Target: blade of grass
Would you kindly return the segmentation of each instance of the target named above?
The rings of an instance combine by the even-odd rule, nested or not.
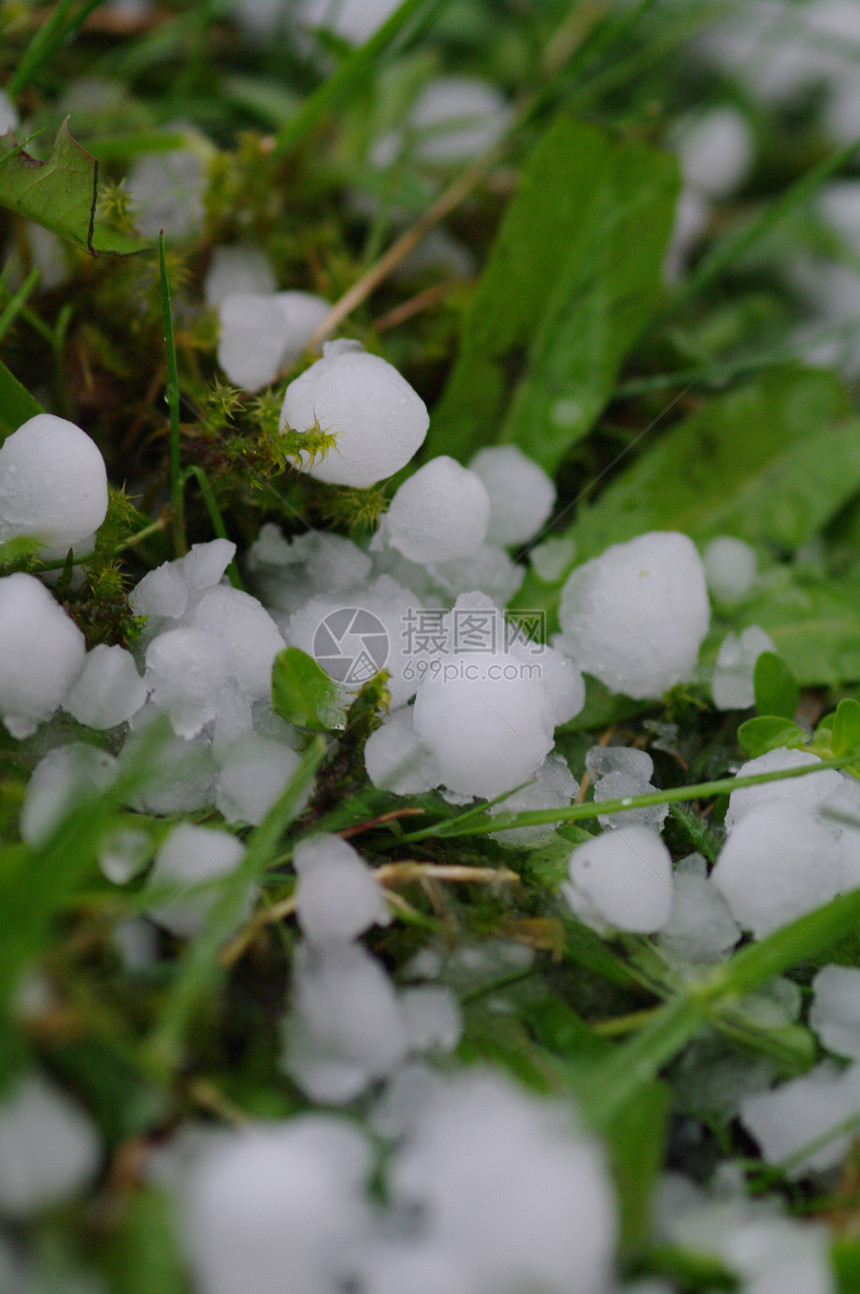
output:
[[[29,297],[36,286],[41,276],[39,268],[33,268],[23,283],[10,299],[0,315],[0,342],[23,309]]]
[[[817,163],[801,176],[778,197],[764,205],[756,216],[722,241],[706,256],[680,288],[670,305],[670,310],[675,310],[697,296],[726,270],[735,261],[775,228],[781,221],[814,196],[824,183],[852,160],[860,146],[859,137],[841,149]]]
[[[14,99],[27,87],[63,42],[82,26],[91,12],[100,4],[102,0],[86,0],[75,13],[78,0],[60,0],[41,27],[37,31],[22,56],[5,89],[8,95]]]
[[[410,24],[417,21],[423,25],[450,0],[403,0],[400,5],[366,42],[353,50],[343,61],[333,75],[325,79],[304,102],[295,115],[281,127],[275,138],[275,155],[284,155],[300,144],[326,113],[339,106],[379,63],[382,56],[406,31]]]
[[[219,959],[222,948],[239,923],[249,887],[258,879],[274,857],[285,829],[296,816],[302,793],[316,773],[328,749],[318,736],[310,744],[299,767],[260,825],[253,830],[248,839],[246,853],[240,865],[225,883],[204,930],[189,943],[178,964],[175,981],[160,1024],[144,1045],[145,1053],[157,1076],[167,1076],[181,1060],[183,1038],[194,1013],[204,998],[216,991],[227,975]]]
[[[170,420],[170,493],[173,512],[173,531],[175,555],[180,558],[187,550],[185,528],[183,478],[181,471],[181,456],[179,414],[179,395],[178,374],[169,282],[165,254],[163,231],[159,236],[159,252],[162,305],[167,362],[167,382],[166,391]]]
[[[692,799],[709,798],[741,788],[810,774],[826,768],[843,768],[857,762],[860,753],[856,750],[839,757],[825,760],[812,766],[807,765],[742,777],[727,778],[654,792],[639,796],[606,801],[575,804],[555,809],[537,810],[514,814],[495,815],[477,823],[468,822],[460,828],[457,821],[446,820],[402,837],[400,842],[405,844],[433,837],[437,838],[487,834],[513,828],[575,821],[624,812],[634,809],[681,802]]]
[[[229,541],[221,512],[216,500],[207,474],[203,468],[198,465],[190,465],[181,476],[183,484],[192,478],[196,480],[208,512],[213,529],[217,537]],[[227,566],[227,573],[233,587],[241,590],[245,590],[234,559]]]

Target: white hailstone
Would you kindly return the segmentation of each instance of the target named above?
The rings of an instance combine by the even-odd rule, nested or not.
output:
[[[393,709],[403,706],[414,693],[417,685],[416,671],[405,668],[415,660],[407,654],[409,625],[415,622],[416,600],[410,591],[385,574],[365,587],[313,597],[290,617],[286,634],[289,644],[312,656],[349,693],[355,692],[382,668],[389,672],[388,686]]]
[[[712,694],[715,707],[722,710],[746,709],[754,705],[754,669],[759,656],[765,652],[775,652],[776,648],[770,636],[758,626],[752,625],[744,629],[739,636],[731,632],[727,633],[721,644],[715,664],[712,682]]]
[[[485,447],[473,457],[468,466],[483,482],[490,498],[490,514],[487,535],[489,541],[506,547],[524,545],[539,532],[551,514],[556,498],[555,484],[539,465],[513,445]]]
[[[710,197],[719,197],[732,193],[745,178],[752,159],[753,143],[749,126],[746,120],[736,109],[722,105],[713,108],[697,118],[688,118],[681,122],[677,131],[676,145],[684,181],[689,186]]]
[[[710,542],[705,549],[702,557],[708,589],[716,601],[729,607],[743,599],[750,590],[757,575],[757,556],[753,548],[742,540],[728,536],[719,536]]]
[[[196,630],[202,631],[221,644],[226,655],[229,674],[243,694],[252,699],[268,698],[271,694],[272,665],[275,657],[284,647],[285,643],[272,618],[255,597],[229,586],[219,586],[210,589],[203,594],[192,616],[191,625]]]
[[[400,999],[408,1037],[410,1051],[424,1052],[428,1051],[451,1052],[459,1043],[463,1028],[462,1017],[457,999],[446,986],[423,985],[403,991]]]
[[[99,644],[87,653],[82,671],[63,704],[63,708],[79,722],[93,729],[102,730],[111,729],[131,718],[146,701],[147,691],[144,681],[139,677],[133,656],[122,647]]]
[[[129,800],[131,807],[140,812],[162,815],[191,812],[213,806],[217,770],[209,741],[203,735],[189,741],[176,736],[169,731],[162,734],[154,749],[148,749],[145,770],[137,761],[136,770],[139,779]],[[131,721],[131,732],[121,751],[120,762],[124,767],[135,766],[141,743],[151,742],[150,730],[153,724],[163,719],[160,711],[148,703]]]
[[[274,381],[280,369],[287,338],[287,323],[282,309],[275,296],[244,292],[235,292],[224,297],[218,305],[219,324],[218,363],[234,386],[249,392],[256,392]]]
[[[320,481],[365,488],[395,473],[407,464],[423,443],[430,421],[424,402],[393,366],[381,358],[364,352],[356,342],[330,342],[323,347],[323,357],[287,386],[281,413],[281,428],[288,426],[297,432],[307,432],[316,425],[337,435],[335,447],[314,463],[303,453],[302,469]]]
[[[855,1128],[830,1137],[826,1135],[857,1114],[860,1107],[860,1065],[854,1064],[846,1070],[829,1061],[818,1065],[806,1075],[782,1084],[771,1091],[748,1095],[740,1102],[740,1119],[746,1130],[758,1144],[766,1163],[776,1165],[790,1158],[794,1161],[786,1169],[786,1176],[796,1179],[812,1172],[823,1172],[835,1167],[843,1161],[856,1134]],[[825,1137],[824,1144],[801,1156],[804,1148]]]
[[[4,92],[0,90],[0,135],[16,128],[18,124],[18,114],[12,102]]]
[[[689,255],[698,243],[707,228],[711,212],[710,203],[698,192],[689,188],[683,188],[679,196],[676,208],[674,225],[663,266],[663,277],[668,284],[676,283],[683,275]]]
[[[464,593],[479,591],[489,596],[498,607],[504,607],[518,591],[525,575],[525,567],[512,561],[505,549],[498,545],[486,542],[465,557],[447,562],[435,563],[429,568],[433,583],[451,597],[455,598]]]
[[[281,360],[281,367],[286,368],[297,360],[307,348],[314,334],[331,312],[332,306],[330,302],[314,294],[295,290],[288,290],[276,294],[276,299],[283,313],[287,325],[286,344]]]
[[[355,44],[362,44],[369,39],[396,9],[398,0],[341,0],[333,5],[330,0],[300,0],[295,19],[304,26],[310,28],[323,27],[336,35]]]
[[[227,540],[217,539],[206,543],[195,544],[183,558],[163,563],[152,571],[147,572],[130,594],[130,602],[135,615],[148,620],[147,630],[150,637],[155,635],[161,620],[179,620],[192,611],[205,591],[219,584],[236,551],[236,545]]]
[[[280,1124],[256,1124],[222,1136],[197,1150],[184,1181],[180,1182],[185,1242],[200,1294],[235,1294],[242,1289],[254,1294],[331,1294],[341,1288],[347,1254],[365,1234],[370,1223],[363,1188],[371,1169],[370,1146],[359,1130],[345,1121],[318,1115],[302,1115]]]
[[[149,916],[159,925],[180,937],[191,937],[199,932],[217,898],[216,888],[201,892],[198,887],[211,884],[236,871],[246,853],[243,845],[229,832],[182,822],[170,832],[157,853],[153,867],[147,879],[147,887],[154,888],[175,887],[176,896],[161,901],[149,911]],[[250,891],[246,902],[250,904]]]
[[[538,771],[536,778],[526,786],[493,805],[489,810],[492,815],[526,812],[533,810],[562,808],[570,804],[578,792],[579,787],[563,757],[552,753]],[[502,845],[533,848],[545,843],[553,836],[556,824],[550,823],[543,825],[535,825],[492,832],[493,837]]]
[[[383,894],[371,870],[355,849],[344,840],[332,835],[320,835],[301,842],[294,850],[293,862],[298,878],[295,894],[297,919],[307,940],[317,945],[335,941],[346,941],[358,938],[373,925],[387,923],[389,915]]]
[[[597,747],[591,747],[586,756],[586,768],[594,783],[594,799],[597,803],[653,793],[657,789],[650,780],[653,773],[653,762],[647,752],[631,747]],[[668,814],[668,805],[663,804],[613,814],[599,815],[598,820],[601,826],[613,829],[635,825],[645,826],[659,832]]]
[[[0,579],[0,716],[11,735],[17,738],[27,737],[62,704],[83,667],[85,656],[85,642],[83,634],[37,578],[23,573],[16,573]]]
[[[675,957],[694,963],[708,963],[722,960],[738,942],[741,933],[724,898],[711,880],[704,874],[678,869],[673,879],[673,905],[669,920],[658,936],[660,947]]]
[[[149,645],[146,652],[144,681],[150,696],[150,704],[165,712],[176,735],[188,739],[195,737],[215,717],[220,697],[229,677],[226,652],[217,638],[200,629],[178,628],[159,634]]]
[[[792,1218],[763,1218],[752,1220],[733,1229],[725,1240],[722,1253],[727,1266],[739,1275],[743,1283],[743,1289],[753,1294],[771,1294],[790,1289],[793,1294],[834,1294],[834,1281],[830,1239],[826,1227],[798,1221]]]
[[[158,936],[154,926],[144,918],[140,917],[119,922],[113,926],[111,934],[112,941],[124,970],[134,973],[148,970],[158,962]]]
[[[860,969],[833,965],[827,965],[820,970],[813,981],[813,1000],[809,1016],[809,1024],[828,1051],[860,1061]]]
[[[153,850],[153,841],[148,831],[140,828],[130,827],[119,827],[110,831],[100,842],[98,850],[98,863],[103,875],[114,884],[125,885],[143,870],[149,861]]]
[[[737,824],[751,809],[774,800],[788,800],[795,806],[817,815],[825,802],[842,791],[846,781],[837,770],[825,769],[810,774],[773,781],[754,786],[738,788],[731,793],[725,820],[726,831],[732,832]],[[739,778],[808,766],[815,769],[822,763],[819,757],[807,751],[779,747],[742,764],[735,775]]]
[[[203,283],[204,298],[208,306],[218,307],[226,296],[233,294],[273,294],[276,289],[276,281],[270,265],[263,251],[253,245],[237,244],[215,248],[210,266]]]
[[[807,809],[784,799],[767,801],[749,810],[731,831],[712,873],[713,880],[740,925],[760,938],[833,899],[839,890],[840,880],[838,852],[833,836]]]
[[[567,723],[582,709],[585,699],[585,684],[581,673],[571,659],[553,645],[536,649],[534,655],[539,665],[541,677],[553,708],[553,724],[557,727]],[[523,658],[527,659],[533,650],[527,647]]]
[[[470,554],[484,542],[490,510],[489,496],[481,478],[448,456],[443,455],[432,459],[401,485],[392,499],[386,518],[386,531],[389,543],[410,560],[424,565],[448,561]]]
[[[421,794],[439,785],[442,780],[442,773],[436,761],[422,745],[414,729],[412,711],[407,706],[396,711],[371,734],[364,747],[364,760],[368,776],[375,787],[401,795]]]
[[[264,604],[277,616],[283,612],[288,616],[313,597],[325,593],[356,588],[368,581],[373,563],[371,556],[346,537],[329,532],[308,531],[287,541],[278,526],[266,523],[246,555],[246,566],[257,592]]]
[[[570,882],[562,887],[563,896],[580,919],[598,929],[610,928],[641,933],[655,933],[668,924],[672,912],[673,896],[671,860],[668,850],[658,835],[646,826],[633,826],[606,832],[574,848],[569,861]]]
[[[417,690],[413,718],[416,735],[438,762],[444,784],[452,791],[471,796],[492,797],[533,778],[553,746],[552,706],[543,682],[512,656],[499,650],[474,652],[460,658],[446,658],[446,669],[424,677]]]
[[[354,1256],[353,1262],[360,1289],[368,1294],[427,1294],[473,1294],[474,1287],[472,1280],[460,1261],[443,1246],[435,1241],[425,1242],[412,1237],[386,1236],[382,1242],[377,1238]]]
[[[417,1116],[410,1138],[393,1153],[389,1175],[391,1196],[397,1204],[418,1209],[427,1236],[460,1261],[471,1278],[468,1288],[472,1294],[517,1294],[526,1289],[558,1290],[570,1294],[602,1294],[609,1287],[616,1227],[614,1197],[601,1151],[595,1142],[570,1130],[570,1111],[523,1092],[497,1073],[472,1071],[441,1085]]]
[[[575,569],[563,587],[560,610],[563,646],[580,668],[594,675],[613,690],[637,699],[658,698],[676,683],[688,681],[694,677],[699,649],[709,626],[710,613],[701,559],[690,539],[677,532],[648,532],[628,542],[611,546],[600,556]]]
[[[92,535],[104,521],[108,504],[107,476],[104,461],[98,448],[89,436],[71,422],[50,414],[39,414],[26,422],[7,438],[0,448],[0,541],[20,536],[36,536],[52,547],[68,548],[76,542]]]
[[[307,347],[315,331],[331,311],[331,305],[322,298],[303,292],[289,291],[275,294],[233,292],[223,297],[218,306],[220,331],[219,336],[218,361],[231,383],[247,391],[256,391],[273,382],[281,370],[293,364]]]
[[[95,1129],[85,1114],[56,1087],[34,1073],[20,1079],[5,1096],[0,1106],[0,1211],[15,1219],[22,1219],[62,1202],[86,1187],[94,1176],[99,1161],[99,1147]]]
[[[409,129],[415,136],[414,155],[421,160],[433,163],[446,164],[461,162],[493,147],[503,135],[511,118],[511,109],[495,87],[480,80],[463,77],[443,77],[427,84],[412,107],[409,116]]]
[[[206,185],[206,154],[211,148],[210,144],[186,126],[165,127],[166,134],[180,131],[187,136],[192,135],[197,147],[150,154],[135,161],[129,169],[125,187],[132,201],[136,227],[144,238],[156,240],[162,231],[167,239],[180,239],[189,236],[201,222],[204,213],[203,196]]]
[[[230,744],[219,758],[219,771],[216,783],[215,804],[228,823],[234,825],[238,823],[259,824],[277,800],[290,786],[301,763],[301,756],[283,742],[255,733],[251,733]],[[303,796],[305,801],[310,791],[308,787]]]
[[[118,771],[118,761],[106,752],[88,744],[76,742],[50,750],[34,768],[27,785],[21,810],[20,825],[22,839],[32,847],[37,848],[45,844],[68,814],[88,800],[94,799],[114,781]]]
[[[824,222],[840,236],[855,255],[860,254],[860,235],[857,228],[857,221],[860,216],[860,183],[856,180],[841,180],[825,185],[818,198],[817,209]]]
[[[67,245],[60,238],[43,227],[30,221],[27,226],[27,235],[33,266],[40,271],[39,287],[43,290],[53,290],[67,281],[70,275],[70,265],[66,250]]]
[[[408,1038],[400,999],[382,966],[360,944],[339,942],[315,946],[305,943],[298,948],[294,964],[295,1012],[285,1023],[284,1069],[303,1090],[316,1101],[338,1104],[354,1099],[374,1081],[394,1071],[408,1051]]]

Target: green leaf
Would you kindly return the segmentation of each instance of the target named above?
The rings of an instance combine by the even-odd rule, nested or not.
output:
[[[700,542],[727,533],[752,543],[793,548],[808,542],[860,487],[860,436],[857,422],[847,417],[846,390],[838,378],[824,371],[781,370],[708,403],[664,435],[633,462],[590,506],[581,506],[567,536],[575,542],[580,559],[591,557],[612,544],[654,529],[680,530]]]
[[[754,691],[756,708],[760,715],[779,716],[791,720],[796,713],[799,701],[799,688],[792,672],[775,652],[762,652],[757,659],[754,668]]]
[[[738,733],[738,742],[749,757],[755,758],[773,749],[781,747],[801,747],[807,742],[808,735],[800,726],[778,715],[763,715],[747,721],[739,726]]]
[[[850,752],[860,747],[860,702],[851,698],[846,698],[839,702],[833,721],[830,745],[833,754],[837,756]]]
[[[0,443],[25,422],[44,411],[38,403],[0,360]]]
[[[506,214],[464,322],[458,358],[433,419],[435,451],[466,459],[499,427],[498,439],[518,444],[546,469],[554,471],[569,449],[589,431],[610,395],[621,363],[652,314],[660,294],[663,257],[672,226],[678,181],[674,159],[563,113],[557,117],[529,157],[517,193]]]
[[[67,118],[60,127],[48,159],[43,162],[32,157],[19,147],[10,132],[0,138],[0,205],[45,227],[93,256],[104,252],[125,255],[141,251],[147,245],[139,239],[94,223],[98,183],[98,162],[74,140],[69,130]]]
[[[328,730],[343,723],[343,711],[338,702],[338,686],[314,659],[296,647],[288,647],[277,655],[273,664],[272,701],[274,710],[284,719],[300,727],[316,730]]]

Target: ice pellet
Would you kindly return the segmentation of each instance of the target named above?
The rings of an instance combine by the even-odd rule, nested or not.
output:
[[[691,540],[675,532],[650,532],[623,544],[616,544],[572,572],[563,589],[560,608],[561,644],[580,668],[594,675],[612,689],[635,698],[659,698],[669,688],[694,676],[699,649],[708,628],[710,615],[702,563]]]
[[[306,432],[316,426],[337,436],[335,447],[312,464],[306,453],[303,457],[303,469],[318,480],[365,488],[395,473],[408,463],[423,443],[430,421],[424,402],[393,366],[381,358],[364,352],[356,343],[333,342],[325,344],[323,357],[297,378],[287,388],[281,414],[281,427],[288,426],[297,432]]]
[[[551,514],[556,498],[555,485],[541,467],[514,445],[486,447],[478,452],[469,463],[469,468],[481,478],[487,490],[490,501],[490,513],[487,537],[489,541],[506,547],[522,545],[532,539],[540,530]]]

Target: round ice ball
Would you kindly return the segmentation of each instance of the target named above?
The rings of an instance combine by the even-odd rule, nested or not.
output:
[[[669,923],[673,904],[673,891],[671,858],[659,835],[648,827],[633,825],[602,833],[597,837],[578,846],[571,855],[569,863],[570,884],[564,887],[563,893],[570,905],[584,920],[631,932],[650,933],[660,930]]]
[[[33,1074],[20,1079],[6,1095],[0,1108],[0,1211],[15,1218],[25,1218],[34,1213],[54,1206],[84,1188],[95,1175],[100,1152],[96,1131],[87,1116],[54,1085]]]
[[[492,147],[503,135],[511,116],[510,107],[494,86],[476,79],[464,77],[443,77],[426,85],[413,106],[408,123],[416,135],[415,155],[425,161],[444,165],[463,161]]]
[[[323,482],[366,488],[393,474],[408,463],[423,442],[430,422],[424,402],[393,366],[379,357],[367,354],[353,343],[336,342],[325,345],[323,357],[287,386],[281,414],[281,426],[305,433],[316,426],[337,435],[336,446],[313,464],[308,454],[302,454],[302,469]]]
[[[685,183],[707,196],[718,197],[733,192],[746,176],[752,159],[753,146],[750,128],[742,115],[726,104],[716,107],[695,120],[688,119],[682,123],[677,144],[677,150]]]
[[[839,857],[835,838],[809,811],[784,799],[759,804],[746,812],[731,832],[719,856],[712,874],[713,882],[725,899],[738,923],[760,938],[833,899],[840,886]]]
[[[469,795],[492,797],[533,778],[553,745],[552,704],[542,681],[529,666],[502,652],[474,652],[458,661],[451,657],[445,668],[427,676],[417,690],[413,716],[415,733],[437,762],[444,784],[453,791]]]
[[[19,536],[37,536],[49,546],[66,548],[94,533],[104,521],[108,505],[107,475],[102,455],[90,437],[73,423],[50,414],[40,414],[30,419],[7,438],[0,449],[0,541]]]
[[[703,565],[690,538],[676,532],[648,532],[626,543],[613,545],[600,556],[585,563],[571,574],[563,589],[560,610],[562,636],[559,645],[572,656],[578,665],[614,690],[638,699],[660,697],[667,689],[694,676],[699,649],[706,634],[710,616]]]
[[[0,714],[9,732],[18,739],[28,736],[63,702],[82,669],[85,657],[85,640],[81,632],[37,578],[17,572],[0,580]]]
[[[274,293],[276,286],[274,275],[265,254],[259,249],[250,245],[238,244],[214,248],[211,264],[204,281],[204,295],[207,305],[218,306],[226,296],[236,293],[258,294]]]
[[[492,542],[508,547],[524,544],[537,534],[552,512],[556,496],[554,483],[538,464],[513,445],[487,447],[479,451],[469,463],[469,468],[481,478],[487,490],[490,501],[490,514],[487,537]]]
[[[740,601],[749,591],[755,579],[757,571],[757,557],[755,551],[743,541],[729,536],[719,536],[710,542],[703,553],[703,562],[707,584],[710,592],[716,600],[728,606]]]
[[[175,887],[177,892],[175,898],[163,900],[148,913],[155,922],[179,937],[191,937],[199,932],[217,898],[217,889],[197,889],[215,882],[238,870],[246,849],[234,835],[219,829],[182,823],[172,830],[160,847],[146,884],[152,888]]]
[[[476,549],[485,539],[490,511],[490,500],[484,484],[475,473],[463,467],[450,457],[443,455],[432,459],[402,484],[393,497],[387,516],[387,530],[390,544],[411,560],[425,565],[464,556]]]

